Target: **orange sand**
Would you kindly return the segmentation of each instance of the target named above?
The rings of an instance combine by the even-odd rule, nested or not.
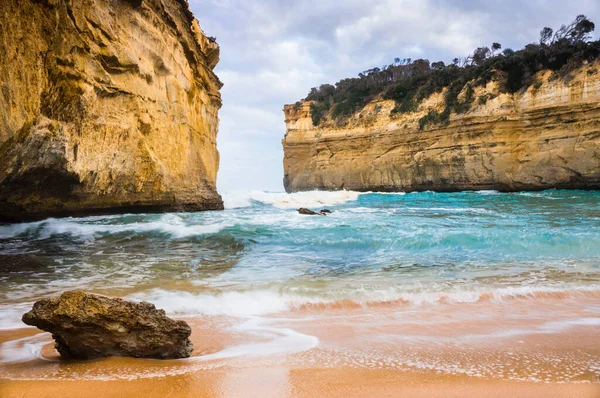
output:
[[[500,302],[484,302],[413,307],[400,304],[379,307],[339,306],[328,308],[308,308],[261,318],[272,330],[262,333],[236,328],[244,319],[222,316],[186,318],[193,330],[194,356],[191,360],[163,361],[128,358],[108,358],[89,361],[60,361],[47,334],[37,336],[45,341],[40,358],[20,363],[0,364],[0,397],[288,397],[544,397],[600,398],[600,329],[595,322],[598,296],[576,298],[548,297]],[[201,357],[233,347],[267,342],[277,335],[273,330],[292,330],[303,335],[318,337],[318,345],[312,348],[266,355],[262,353],[206,360]],[[0,343],[29,337],[37,333],[35,329],[0,331]]]
[[[291,370],[283,368],[264,368],[240,371],[235,369],[192,373],[181,376],[127,381],[0,381],[0,394],[3,398],[46,397],[88,397],[92,398],[115,397],[277,397],[426,397],[434,398],[461,397],[509,397],[550,398],[554,397],[595,398],[600,397],[600,384],[550,384],[495,380],[481,380],[464,377],[452,377],[411,372],[376,370],[328,369],[313,369]]]

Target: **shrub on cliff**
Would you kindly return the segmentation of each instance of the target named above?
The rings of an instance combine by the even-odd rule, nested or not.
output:
[[[422,128],[431,123],[444,123],[448,121],[451,112],[463,113],[469,110],[474,99],[474,87],[484,86],[493,79],[499,82],[500,92],[514,93],[527,88],[535,82],[534,75],[541,70],[552,70],[560,77],[565,78],[585,61],[592,62],[600,57],[600,41],[591,41],[590,34],[596,26],[581,14],[571,24],[562,26],[555,32],[550,28],[545,28],[541,31],[539,43],[530,44],[517,51],[506,49],[500,53],[502,46],[494,42],[491,47],[479,47],[467,58],[455,58],[452,64],[448,65],[441,61],[432,63],[425,59],[412,60],[396,58],[392,64],[364,71],[356,78],[343,79],[334,85],[328,84],[312,89],[305,100],[312,101],[311,114],[314,126],[318,126],[323,119],[330,117],[340,122],[361,109],[369,102],[377,97],[394,100],[396,104],[393,113],[407,113],[416,111],[420,102],[434,93],[440,93],[445,89],[445,109],[442,113],[428,114],[420,124]],[[462,100],[457,99],[463,90],[465,94]]]

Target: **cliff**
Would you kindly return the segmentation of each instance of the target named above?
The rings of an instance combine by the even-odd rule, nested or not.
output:
[[[206,37],[191,13],[186,0],[3,0],[0,4],[0,43],[4,53],[0,60],[0,221],[20,221],[56,216],[70,216],[118,212],[195,211],[224,208],[215,187],[219,156],[216,146],[221,83],[212,70],[219,60],[219,48],[214,39]]]
[[[416,112],[393,114],[394,101],[376,99],[354,114],[341,126],[329,119],[315,127],[311,119],[310,101],[284,107],[287,132],[283,140],[284,156],[284,185],[288,192],[308,190],[421,191],[499,190],[503,191],[538,190],[554,188],[600,189],[600,66],[597,62],[580,68],[567,79],[557,79],[548,71],[541,71],[535,77],[538,83],[515,94],[501,93],[494,81],[476,89],[473,97],[485,99],[475,102],[469,111],[462,114],[452,113],[448,123],[420,124],[421,119],[432,110],[443,110],[443,93],[433,94],[420,103]]]

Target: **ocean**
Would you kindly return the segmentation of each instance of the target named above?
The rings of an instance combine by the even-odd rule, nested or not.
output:
[[[400,368],[516,380],[600,383],[600,192],[550,190],[542,192],[502,193],[491,191],[452,193],[407,193],[309,192],[289,194],[255,191],[224,194],[226,211],[197,213],[135,214],[45,220],[40,222],[0,225],[0,326],[5,335],[0,355],[0,376],[13,379],[132,378],[191,372],[213,366],[248,366],[271,361],[329,366]],[[110,367],[76,365],[65,369],[53,356],[49,334],[15,333],[26,326],[19,320],[35,300],[75,289],[151,302],[171,316],[185,319],[192,324],[195,355],[184,362],[116,362]],[[298,215],[299,207],[332,210],[327,216]]]

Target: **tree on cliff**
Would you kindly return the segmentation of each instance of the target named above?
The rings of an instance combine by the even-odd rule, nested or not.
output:
[[[471,61],[473,65],[481,65],[483,62],[491,53],[490,49],[487,47],[478,47],[474,52],[471,58],[472,61]]]
[[[591,40],[591,35],[589,34],[595,30],[595,24],[588,19],[585,15],[579,15],[570,25],[562,25],[560,29],[556,31],[552,41],[556,43],[565,40],[570,41],[570,44],[575,44]]]
[[[540,44],[549,44],[551,40],[553,33],[553,29],[552,29],[548,27],[544,27],[540,33]]]
[[[492,56],[495,55],[496,51],[502,49],[502,45],[500,43],[494,42],[492,45],[491,52],[492,50],[491,54]]]
[[[446,106],[443,112],[429,115],[425,123],[446,123],[452,112],[460,113],[469,110],[474,99],[473,92],[475,87],[484,87],[492,80],[497,80],[500,92],[514,93],[526,89],[535,82],[535,74],[544,69],[552,71],[558,77],[566,77],[584,62],[592,62],[600,58],[600,41],[591,41],[591,33],[596,26],[586,17],[580,14],[571,24],[562,26],[555,32],[550,28],[544,28],[540,33],[539,43],[530,44],[517,51],[506,49],[501,53],[502,45],[494,42],[491,47],[478,47],[471,56],[455,58],[449,66],[441,61],[431,63],[426,59],[395,58],[393,64],[362,71],[357,78],[344,79],[333,85],[327,84],[311,90],[305,100],[311,101],[311,115],[315,126],[326,118],[332,118],[342,124],[349,116],[360,110],[374,98],[393,99],[396,104],[393,113],[404,113],[416,111],[420,102],[432,94],[443,92]]]

